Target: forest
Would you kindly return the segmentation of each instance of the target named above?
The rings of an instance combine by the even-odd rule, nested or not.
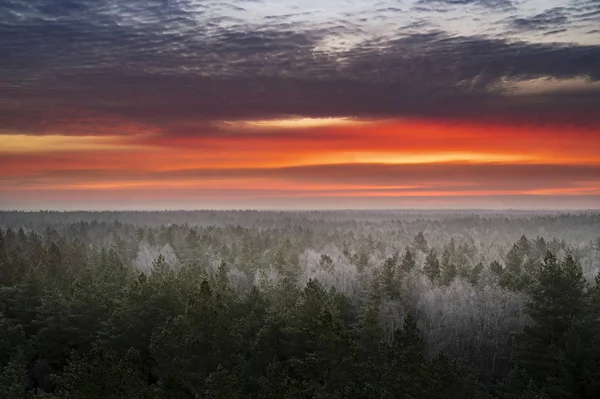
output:
[[[446,211],[315,211],[15,212],[1,211],[0,220],[0,398],[120,399],[220,398],[600,398],[600,212]]]

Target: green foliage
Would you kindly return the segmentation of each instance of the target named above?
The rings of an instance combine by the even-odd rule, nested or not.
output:
[[[55,378],[56,389],[54,397],[62,399],[118,399],[122,398],[141,399],[148,399],[153,398],[153,388],[147,385],[144,370],[140,365],[139,356],[133,351],[128,352],[125,357],[119,357],[114,351],[97,347],[84,355],[80,355],[76,352],[73,353],[63,373]]]
[[[537,260],[531,256],[532,247],[527,238],[523,234],[518,242],[514,244],[507,254],[505,267],[500,275],[500,284],[503,286],[515,291],[519,291],[524,290],[530,286],[535,277],[537,265]]]
[[[586,353],[596,332],[589,329],[596,327],[588,315],[593,312],[590,306],[593,301],[587,291],[587,284],[582,274],[580,266],[571,253],[567,253],[564,259],[560,260],[553,254],[548,252],[539,270],[535,284],[530,288],[530,299],[527,305],[527,310],[534,323],[526,327],[518,343],[519,362],[536,383],[544,386],[544,390],[552,397],[594,397],[581,394],[587,391],[597,392],[597,388],[590,388],[589,364],[595,367],[594,362]]]
[[[12,361],[21,361],[25,359],[30,350],[29,343],[27,340],[22,326],[17,324],[13,321],[5,318],[1,313],[0,315],[0,368],[8,364]]]
[[[33,391],[31,390],[27,371],[24,367],[12,362],[0,369],[0,398],[23,399],[33,399],[35,395]]]

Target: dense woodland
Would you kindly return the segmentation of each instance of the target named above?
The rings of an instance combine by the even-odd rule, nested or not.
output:
[[[457,212],[327,212],[183,211],[179,212],[0,212],[0,398],[320,398],[600,398],[600,213]]]

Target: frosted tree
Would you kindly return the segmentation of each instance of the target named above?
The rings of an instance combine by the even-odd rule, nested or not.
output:
[[[155,246],[151,246],[146,243],[141,243],[136,257],[133,261],[132,264],[134,268],[146,274],[152,273],[153,263],[161,254],[165,263],[174,270],[179,270],[180,263],[172,247],[168,243],[160,249]]]

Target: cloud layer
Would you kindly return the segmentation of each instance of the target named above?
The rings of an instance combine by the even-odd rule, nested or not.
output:
[[[411,116],[543,119],[562,121],[567,117],[578,123],[596,124],[600,90],[581,90],[558,96],[533,94],[525,98],[506,97],[502,91],[492,90],[507,80],[587,78],[591,86],[600,79],[600,33],[592,32],[600,19],[600,6],[596,1],[524,2],[505,0],[432,0],[379,2],[351,1],[259,1],[208,2],[191,0],[131,1],[95,0],[50,2],[45,0],[7,0],[0,8],[0,51],[3,55],[0,83],[0,119],[3,131],[37,133],[82,130],[89,133],[91,122],[117,120],[130,125],[169,131],[173,120],[199,124],[204,120],[271,117],[280,115],[329,116]],[[539,36],[560,31],[551,41]]]

